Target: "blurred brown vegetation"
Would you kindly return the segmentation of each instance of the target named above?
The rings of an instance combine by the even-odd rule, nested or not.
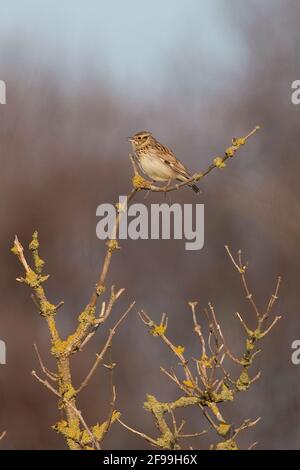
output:
[[[48,355],[48,334],[26,290],[15,285],[20,269],[10,251],[15,232],[28,242],[34,229],[38,230],[48,271],[52,275],[47,284],[47,291],[54,302],[64,299],[65,305],[58,315],[59,328],[67,335],[74,328],[73,312],[80,312],[90,296],[104,253],[104,244],[96,239],[96,207],[102,202],[114,201],[128,191],[131,174],[126,137],[136,131],[149,128],[162,141],[171,147],[192,171],[202,169],[229,144],[231,137],[242,135],[258,123],[263,129],[225,169],[213,174],[203,182],[201,200],[205,205],[205,248],[198,252],[186,252],[181,241],[126,241],[114,260],[111,272],[121,285],[127,287],[123,304],[116,309],[114,321],[132,297],[153,316],[166,311],[172,323],[175,344],[183,344],[191,355],[196,342],[187,323],[186,301],[198,299],[201,306],[212,300],[222,318],[223,329],[233,350],[241,348],[232,312],[248,309],[224,251],[224,244],[228,244],[235,250],[241,247],[251,263],[251,282],[261,303],[272,291],[276,275],[281,274],[283,281],[279,309],[284,310],[285,317],[266,339],[263,354],[257,358],[257,370],[263,369],[262,378],[234,408],[234,422],[239,423],[247,416],[263,416],[262,420],[255,428],[255,439],[261,443],[260,448],[299,448],[299,372],[290,360],[290,345],[300,334],[298,325],[299,241],[299,107],[291,105],[290,86],[292,81],[299,78],[300,60],[298,53],[300,9],[296,1],[269,3],[265,9],[253,0],[245,11],[237,13],[232,1],[224,19],[239,43],[240,55],[234,58],[240,65],[232,74],[231,66],[219,65],[203,56],[194,57],[188,45],[170,51],[165,72],[165,85],[159,94],[133,97],[115,88],[107,76],[85,68],[77,82],[48,65],[44,56],[39,65],[30,59],[30,49],[9,37],[1,46],[1,79],[6,81],[8,89],[7,105],[0,107],[1,196],[0,335],[7,345],[7,365],[0,368],[0,429],[7,429],[7,435],[1,442],[1,448],[64,448],[63,442],[50,428],[57,419],[55,398],[32,379],[30,371],[37,366],[33,343],[37,343],[44,358]],[[171,367],[173,358],[145,332],[133,311],[114,343],[112,357],[119,364],[114,374],[119,397],[117,407],[130,421],[131,425],[152,435],[153,423],[142,408],[146,393],[154,393],[163,401],[175,399],[177,391],[162,377],[156,364]],[[80,405],[86,412],[87,420],[100,415],[106,419],[109,393],[102,384],[107,382],[104,370],[95,377],[89,390],[83,392]],[[117,425],[106,441],[106,448],[136,448],[145,444]],[[98,347],[95,340],[92,353],[74,358],[75,381],[80,382]],[[169,196],[171,201],[194,202],[194,194],[187,189]],[[191,414],[188,421],[197,432],[197,418]],[[151,194],[146,202],[160,201],[162,196]],[[185,48],[189,53],[178,56]]]

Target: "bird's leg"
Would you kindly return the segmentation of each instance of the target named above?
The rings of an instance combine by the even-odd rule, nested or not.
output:
[[[151,190],[150,188],[148,191],[147,189],[144,199],[146,199],[148,197]],[[152,178],[151,179],[151,183],[154,184],[157,182],[157,181]]]
[[[166,199],[167,194],[167,190],[171,183],[172,179],[170,178],[169,178],[167,183],[164,189],[165,197]]]

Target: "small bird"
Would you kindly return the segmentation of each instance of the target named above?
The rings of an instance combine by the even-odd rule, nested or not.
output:
[[[168,181],[168,183],[173,179],[174,179],[184,182],[191,178],[192,176],[184,165],[178,160],[170,149],[158,142],[150,132],[146,131],[137,132],[133,137],[128,138],[132,145],[132,149],[143,172],[154,181]],[[201,192],[196,184],[192,183],[188,185],[197,193]]]

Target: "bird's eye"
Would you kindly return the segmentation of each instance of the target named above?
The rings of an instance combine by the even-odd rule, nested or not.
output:
[[[141,136],[139,136],[138,138],[140,141],[141,137]]]

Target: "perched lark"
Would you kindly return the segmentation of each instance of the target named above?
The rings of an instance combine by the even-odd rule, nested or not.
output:
[[[132,145],[133,151],[143,172],[154,181],[167,181],[169,182],[174,179],[184,182],[192,177],[188,170],[186,168],[175,156],[172,151],[158,142],[149,131],[143,131],[136,134],[128,139]],[[196,193],[200,192],[199,188],[194,183],[189,185]]]

